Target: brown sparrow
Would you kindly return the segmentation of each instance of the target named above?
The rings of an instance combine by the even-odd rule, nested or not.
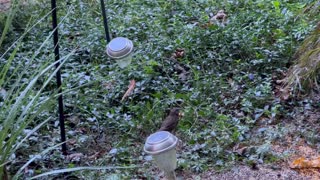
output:
[[[178,122],[180,118],[180,108],[172,108],[170,111],[169,115],[166,117],[161,126],[159,130],[160,131],[167,131],[171,132],[176,129],[176,128],[178,124]]]

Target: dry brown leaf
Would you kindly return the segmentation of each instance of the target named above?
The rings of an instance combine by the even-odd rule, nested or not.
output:
[[[296,168],[300,169],[305,168],[320,168],[320,157],[310,160],[307,159],[303,157],[302,157],[300,158],[299,158],[293,161],[290,165],[291,168]]]
[[[77,140],[75,139],[69,139],[67,143],[71,145],[75,145],[77,142]]]
[[[227,17],[227,13],[226,15],[224,10],[219,10],[216,15],[211,18],[211,19],[222,20],[220,21],[225,21]]]
[[[274,91],[275,96],[278,97],[283,101],[284,101],[288,100],[291,96],[291,92],[289,88],[288,87],[284,87],[281,85],[276,85]],[[276,83],[278,83],[277,81]]]
[[[128,89],[124,95],[121,100],[121,102],[127,97],[131,94],[130,93],[134,90],[136,84],[135,80],[131,80],[129,85],[128,88]]]
[[[181,48],[177,48],[173,54],[172,52],[172,58],[176,59],[184,57],[185,53],[185,50]]]
[[[227,23],[227,15],[224,10],[219,10],[218,13],[211,18],[210,17],[210,22],[208,23],[212,24],[215,24],[221,26],[225,26]]]
[[[90,160],[95,160],[99,158],[104,155],[106,151],[105,150],[100,150],[102,151],[95,152],[93,155],[86,157]]]
[[[291,93],[288,88],[283,88],[285,89],[280,89],[281,94],[280,99],[283,100],[288,100],[291,94]]]
[[[248,150],[248,146],[247,146],[240,144],[236,144],[233,148],[232,152],[233,150],[234,153],[238,153],[237,154],[242,156],[245,155],[246,151]]]

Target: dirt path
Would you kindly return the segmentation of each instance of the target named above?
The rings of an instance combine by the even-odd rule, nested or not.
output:
[[[227,172],[218,174],[213,172],[208,172],[204,174],[199,177],[200,179],[221,180],[274,180],[281,179],[286,180],[290,179],[295,180],[309,180],[313,179],[312,177],[301,174],[293,170],[286,168],[281,168],[277,166],[262,166],[258,166],[255,170],[249,167],[245,166],[239,166],[234,168]],[[193,179],[198,177],[192,177],[189,179]]]
[[[224,172],[218,173],[214,171],[207,171],[203,173],[199,174],[195,174],[187,172],[176,172],[177,180],[315,180],[320,179],[320,176],[316,176],[313,174],[309,174],[295,171],[289,168],[282,167],[278,166],[264,165],[258,166],[254,169],[244,165],[240,165],[235,167],[230,170]],[[167,180],[164,177],[163,173],[160,173],[158,179]]]
[[[10,8],[11,2],[11,0],[0,0],[0,12],[2,12],[6,11]]]

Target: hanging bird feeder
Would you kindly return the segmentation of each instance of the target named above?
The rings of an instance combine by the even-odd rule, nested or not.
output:
[[[133,45],[132,41],[126,38],[122,37],[118,37],[113,39],[112,39],[110,43],[107,46],[106,52],[108,56],[116,61],[120,68],[124,68],[130,65],[132,59]]]

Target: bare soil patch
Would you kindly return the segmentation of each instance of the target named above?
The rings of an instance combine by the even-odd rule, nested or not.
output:
[[[11,4],[11,0],[0,0],[0,12],[4,12],[8,10],[9,9]]]

